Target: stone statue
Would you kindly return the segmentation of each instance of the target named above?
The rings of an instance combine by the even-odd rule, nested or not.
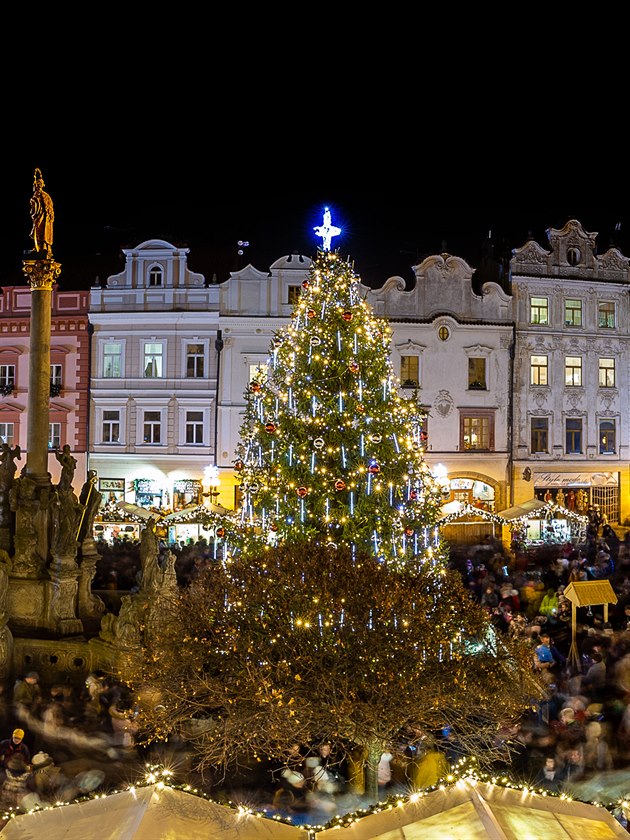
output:
[[[52,494],[50,505],[52,527],[51,542],[51,553],[56,557],[76,557],[78,544],[77,539],[80,521],[83,509],[73,491],[63,491],[58,489]]]
[[[57,487],[62,491],[71,491],[77,462],[71,453],[70,446],[66,443],[61,450],[55,453],[57,461],[62,465],[61,476]]]
[[[18,444],[13,448],[7,443],[3,441],[0,453],[0,490],[7,491],[11,489],[17,468],[15,459],[21,459],[21,450]]]
[[[141,588],[147,590],[159,588],[162,578],[161,569],[159,563],[159,541],[156,532],[156,521],[154,517],[150,517],[147,521],[145,527],[142,532],[139,551],[141,564]]]
[[[116,630],[116,637],[119,643],[124,647],[135,648],[140,644],[141,638],[141,629],[140,622],[133,599],[134,595],[126,595],[121,598],[121,604],[118,617],[115,624]]]
[[[33,253],[44,254],[48,259],[52,258],[54,209],[51,197],[43,188],[45,184],[40,169],[36,168],[34,173],[33,194],[30,200],[30,213],[32,221],[31,237],[34,243]]]
[[[83,509],[82,516],[78,533],[78,540],[81,544],[85,539],[93,538],[93,524],[97,513],[100,507],[102,499],[102,493],[96,488],[97,478],[97,472],[94,470],[89,470],[87,480],[83,486],[79,496],[79,503]]]

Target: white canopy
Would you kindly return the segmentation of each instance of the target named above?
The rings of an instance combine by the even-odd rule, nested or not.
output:
[[[101,840],[226,840],[511,840],[530,837],[539,840],[610,840],[628,838],[627,832],[605,808],[467,779],[450,786],[368,814],[340,827],[318,829],[296,826],[237,810],[173,788],[152,785],[87,801],[22,815],[10,820],[0,832],[0,840],[86,840],[96,837]]]

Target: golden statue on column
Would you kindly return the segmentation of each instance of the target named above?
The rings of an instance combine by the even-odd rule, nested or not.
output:
[[[40,168],[36,168],[34,172],[33,195],[30,201],[30,213],[32,221],[31,237],[34,243],[33,253],[48,259],[52,258],[54,211],[53,201],[48,193],[43,189],[45,185]]]

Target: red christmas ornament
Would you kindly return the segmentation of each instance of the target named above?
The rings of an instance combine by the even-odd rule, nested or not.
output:
[[[341,479],[339,479],[335,481],[334,487],[336,491],[342,491],[346,489],[346,482]]]
[[[378,474],[380,471],[380,465],[376,462],[371,462],[369,466],[368,467],[368,471],[372,474]]]
[[[251,392],[256,393],[260,392],[262,389],[262,387],[260,383],[254,380],[250,384],[250,388]]]
[[[364,405],[360,403],[356,406],[357,413],[358,412],[363,413],[365,409]]]
[[[359,362],[353,361],[348,366],[350,371],[355,374],[359,372],[360,367],[358,363]]]
[[[414,532],[412,528],[406,528],[405,531],[406,536],[412,536]]]
[[[300,498],[304,498],[308,494],[308,490],[305,486],[301,486],[297,488],[297,494]]]
[[[237,471],[239,471],[243,469],[243,461],[239,459],[235,462],[234,466]]]
[[[304,280],[302,283],[302,287],[305,289],[307,289],[309,288],[310,284],[308,280]]]
[[[270,525],[270,531],[275,532],[278,530],[278,526],[275,523]]]
[[[344,311],[342,315],[343,320],[347,322],[351,321],[353,317],[353,316],[352,312],[348,311]]]
[[[272,422],[270,422],[265,425],[265,431],[270,434],[273,434],[276,430],[276,424]]]
[[[218,527],[216,531],[216,536],[220,538],[222,538],[225,534],[225,529],[221,527]]]
[[[307,317],[311,319],[315,317],[316,314],[314,309],[308,309],[306,315],[307,313]]]
[[[412,500],[416,500],[418,496],[417,491],[413,489],[410,491],[409,498]]]

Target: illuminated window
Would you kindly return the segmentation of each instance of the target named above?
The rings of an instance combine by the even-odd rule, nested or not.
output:
[[[582,386],[582,357],[565,357],[565,384],[568,386]]]
[[[102,431],[102,443],[119,443],[120,439],[120,414],[119,410],[103,410]]]
[[[548,453],[548,434],[549,422],[547,417],[531,417],[531,453]]]
[[[61,448],[61,423],[53,422],[49,424],[48,449],[57,450]]]
[[[417,387],[419,384],[419,356],[401,356],[400,377],[402,387]]]
[[[143,439],[144,443],[157,444],[161,442],[161,415],[160,411],[144,411],[143,420]]]
[[[615,360],[612,358],[599,358],[599,366],[598,370],[599,380],[599,386],[602,387],[615,388]]]
[[[62,386],[62,364],[50,364],[50,384],[53,386]]]
[[[599,424],[599,454],[614,454],[616,451],[616,435],[615,420],[602,420]]]
[[[485,390],[487,386],[486,383],[486,358],[482,357],[472,357],[468,359],[468,388],[472,390]]]
[[[15,365],[11,364],[0,365],[0,390],[7,394],[13,390],[15,385]]]
[[[186,444],[203,444],[203,411],[186,411],[186,418],[185,426],[186,436]]]
[[[548,298],[544,297],[532,297],[530,301],[530,323],[546,325],[549,323],[548,316]]]
[[[569,326],[582,326],[582,301],[577,299],[565,299],[565,324]]]
[[[580,454],[582,451],[582,432],[583,422],[581,418],[568,418],[566,421],[566,454]]]
[[[494,412],[488,411],[475,410],[474,413],[470,411],[460,416],[460,448],[465,451],[478,450],[494,450]]]
[[[120,378],[122,375],[122,344],[115,342],[106,342],[103,346],[103,378]]]
[[[14,423],[0,423],[0,441],[7,444],[12,447],[14,443],[14,438],[15,430]]]
[[[269,366],[266,364],[259,363],[257,364],[250,364],[249,369],[249,382],[256,380],[262,382],[268,380]]]
[[[143,369],[145,378],[159,378],[163,376],[163,344],[147,342],[144,345],[144,358]]]
[[[544,355],[532,355],[530,359],[530,385],[548,385],[548,356]]]
[[[448,340],[450,336],[450,332],[448,328],[445,326],[441,326],[438,331],[438,336],[440,340],[444,341]]]
[[[187,349],[186,364],[187,362],[186,375],[189,378],[203,378],[205,367],[205,349],[203,344],[188,344]]]
[[[289,285],[287,288],[287,300],[288,304],[295,305],[299,300],[301,289],[301,285]]]
[[[615,328],[615,306],[614,302],[606,301],[600,301],[598,304],[598,324],[599,328]]]

